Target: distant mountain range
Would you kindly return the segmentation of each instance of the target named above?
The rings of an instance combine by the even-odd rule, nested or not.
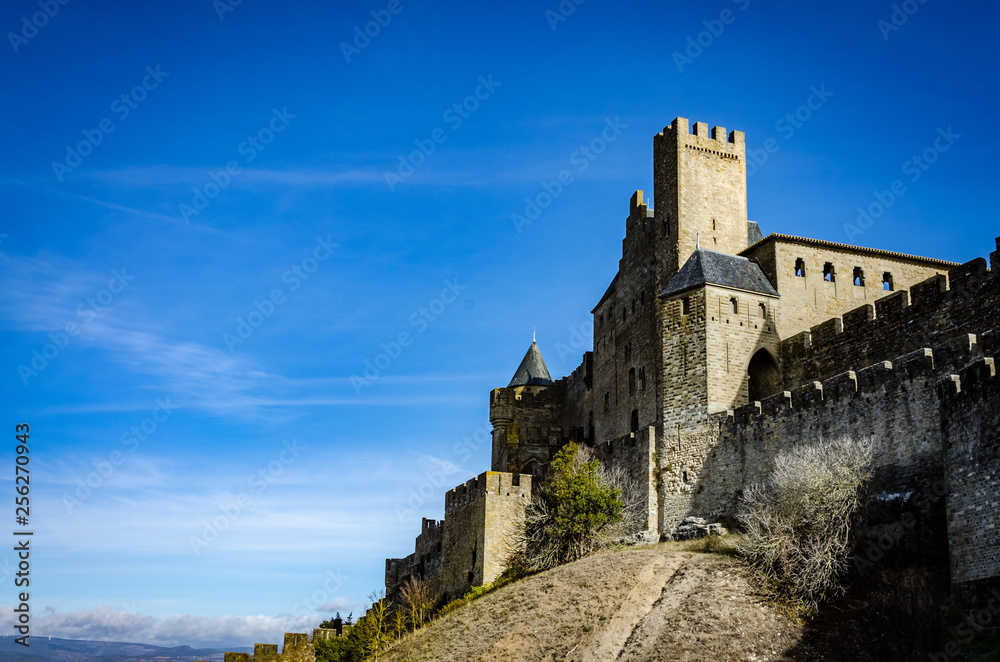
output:
[[[225,651],[242,652],[252,652],[252,648],[193,648],[189,646],[163,647],[145,644],[75,640],[31,636],[28,648],[15,643],[13,636],[0,637],[0,659],[4,662],[192,662],[196,660],[221,661]]]

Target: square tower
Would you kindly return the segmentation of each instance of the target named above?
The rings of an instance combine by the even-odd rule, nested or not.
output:
[[[706,123],[697,122],[690,133],[688,119],[678,117],[654,137],[654,196],[656,225],[660,235],[658,260],[664,282],[669,280],[695,251],[699,236],[702,248],[735,255],[748,247],[748,230],[745,151],[745,134],[739,130],[727,134],[723,127],[715,126],[710,132]]]

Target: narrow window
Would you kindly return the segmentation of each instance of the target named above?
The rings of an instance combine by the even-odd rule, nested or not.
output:
[[[641,294],[640,299],[640,306],[644,306],[645,304],[645,293],[644,290]]]
[[[631,311],[634,315],[636,308],[636,299],[633,298],[632,303],[632,307]]]
[[[795,263],[795,276],[800,277],[805,277],[805,264],[803,258],[798,258]]]
[[[610,400],[609,393],[605,391],[603,402],[603,410],[606,414],[609,410],[610,404]]]
[[[631,356],[631,347],[630,343],[626,343],[624,350],[624,359],[625,361],[629,361]]]
[[[892,273],[886,271],[883,276],[883,291],[892,291],[894,290]]]
[[[687,483],[688,481],[688,473],[685,471],[683,471],[682,474],[682,479],[684,483]]]
[[[646,384],[646,379],[645,370],[643,366],[639,371],[638,375],[639,385],[639,390],[645,390]]]
[[[712,219],[712,229],[714,232],[717,228],[716,221],[715,219]]]
[[[691,308],[690,299],[689,297],[685,297],[682,301],[682,314],[686,315],[690,313]]]
[[[737,314],[738,310],[738,303],[736,298],[730,298],[729,309],[730,314]]]
[[[853,282],[855,286],[864,286],[864,273],[862,267],[855,267],[853,273]]]
[[[831,262],[824,265],[824,280],[828,282],[835,282],[835,271],[834,267]]]
[[[628,310],[627,311],[627,306],[624,306],[622,312],[622,320],[623,324],[625,322],[627,318],[627,314]]]
[[[634,409],[631,413],[631,419],[630,424],[631,432],[637,432],[639,427],[638,418],[638,410]]]
[[[635,368],[631,368],[628,373],[629,385],[629,394],[631,395],[635,393],[636,387],[636,372]]]
[[[766,319],[766,304],[762,303],[759,303],[758,308],[758,317],[761,319]]]

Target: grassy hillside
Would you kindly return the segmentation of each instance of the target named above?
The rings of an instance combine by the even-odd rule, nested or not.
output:
[[[502,660],[506,662],[550,660],[587,661],[622,659],[631,661],[692,660],[791,660],[822,659],[803,648],[803,629],[760,600],[727,556],[689,552],[676,543],[604,552],[529,578],[498,590],[400,640],[378,659],[402,662],[426,660]]]

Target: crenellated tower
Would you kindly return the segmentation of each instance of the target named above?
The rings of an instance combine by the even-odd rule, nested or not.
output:
[[[716,126],[709,131],[707,123],[696,122],[690,132],[688,119],[678,117],[653,138],[654,169],[654,197],[656,226],[663,241],[659,242],[658,261],[662,269],[661,280],[669,280],[695,251],[699,239],[703,248],[735,255],[748,246],[748,228],[745,150],[745,135],[741,130],[727,133],[725,128]]]

